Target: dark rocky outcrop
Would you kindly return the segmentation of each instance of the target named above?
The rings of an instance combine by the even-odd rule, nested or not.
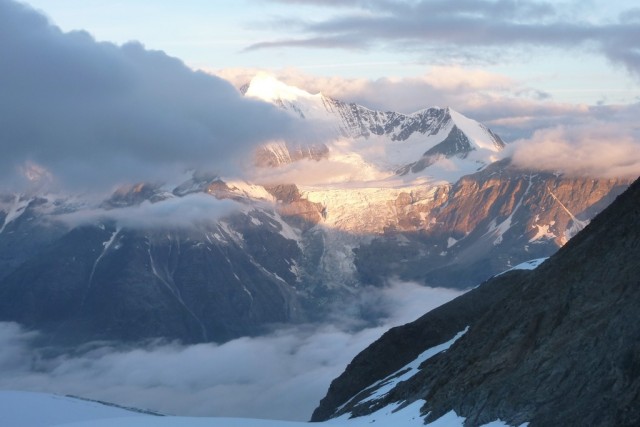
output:
[[[166,194],[161,190],[159,185],[144,183],[139,183],[134,185],[124,185],[119,188],[106,200],[102,203],[101,208],[110,209],[119,208],[138,205],[145,201],[152,202],[156,202],[166,198]]]
[[[278,185],[268,185],[264,187],[269,193],[273,195],[277,203],[276,208],[279,214],[291,224],[295,226],[301,230],[305,231],[322,221],[324,213],[324,209],[321,204],[312,202],[302,197],[297,186],[293,184],[282,184]]]
[[[438,315],[430,314],[393,332],[393,341],[386,335],[358,356],[343,375],[333,383],[329,393],[314,415],[314,420],[325,419],[358,390],[349,384],[370,384],[393,370],[377,371],[365,381],[361,376],[371,374],[357,367],[395,362],[395,355],[419,351],[434,344],[423,337],[443,329],[436,320],[441,316],[452,321],[459,315],[461,300],[471,299],[471,306],[487,304],[479,293],[484,287],[493,300],[476,319],[470,318],[470,330],[448,350],[422,363],[420,372],[409,380],[401,383],[383,398],[374,402],[361,403],[356,399],[342,410],[356,415],[367,413],[393,402],[412,402],[419,399],[427,400],[422,411],[431,422],[451,410],[466,418],[466,426],[477,426],[499,418],[514,426],[529,421],[531,426],[638,426],[640,422],[640,279],[640,179],[551,258],[534,271],[509,273],[489,281],[476,290],[439,308]],[[398,348],[386,348],[385,342],[400,343]],[[452,334],[450,330],[443,334],[441,341],[447,340]]]
[[[38,209],[47,201],[39,197],[32,197],[13,195],[0,196],[0,202],[4,202],[8,205],[17,204],[22,204],[23,208],[19,208],[20,215],[7,223],[8,212],[0,210],[0,281],[16,268],[39,252],[41,248],[50,244],[68,231],[57,224],[48,224],[37,221],[41,214]]]
[[[494,304],[504,298],[513,277],[525,273],[516,271],[478,287],[447,304],[433,310],[411,323],[390,329],[383,336],[354,358],[343,373],[331,383],[329,391],[313,414],[312,421],[322,421],[330,418],[335,413],[337,408],[352,398],[354,402],[358,402],[370,394],[365,392],[358,396],[367,386],[392,374],[413,360],[421,353],[430,348],[449,340],[468,325],[476,321]],[[347,406],[341,413],[352,411],[353,407]]]
[[[422,158],[416,162],[409,164],[397,171],[398,175],[405,175],[410,172],[417,173],[422,171],[436,162],[442,157],[449,158],[454,156],[465,159],[474,148],[465,134],[455,125],[454,125],[445,139],[428,150],[424,153]],[[497,138],[493,133],[491,135]]]

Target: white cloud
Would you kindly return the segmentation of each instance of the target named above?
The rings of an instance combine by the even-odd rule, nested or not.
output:
[[[119,46],[109,43],[97,43],[86,31],[65,33],[48,22],[44,16],[24,5],[13,1],[0,1],[0,78],[3,90],[0,99],[0,180],[16,182],[25,164],[37,165],[52,176],[57,184],[76,189],[105,189],[121,183],[166,180],[190,169],[215,170],[227,174],[238,170],[237,163],[256,146],[274,139],[294,138],[303,134],[295,120],[269,104],[244,98],[227,82],[214,76],[192,71],[179,60],[159,51],[151,51],[134,42]]]
[[[338,183],[373,181],[387,178],[390,174],[380,171],[357,156],[343,156],[337,155],[327,159],[323,159],[319,161],[305,159],[275,168],[256,168],[249,174],[252,181],[265,185],[287,183],[294,183],[298,185],[324,185]]]
[[[31,349],[37,334],[25,330],[12,323],[0,323],[0,388],[71,394],[174,414],[186,415],[231,416],[307,420],[328,388],[330,381],[339,375],[354,356],[389,328],[413,320],[429,310],[459,295],[457,291],[424,287],[409,283],[395,283],[386,288],[366,288],[349,313],[342,310],[334,323],[284,327],[264,336],[240,338],[223,344],[204,344],[185,346],[175,343],[157,343],[135,348],[120,348],[99,344],[55,357],[43,357],[44,353]],[[371,314],[373,307],[378,324],[362,327],[362,311]]]
[[[640,176],[640,129],[635,129],[615,123],[596,121],[572,126],[559,126],[538,131],[529,139],[521,140],[509,147],[515,164],[521,167],[556,172],[561,172],[571,175],[613,178],[618,177],[634,178]]]
[[[138,205],[111,209],[89,209],[67,214],[55,215],[53,219],[61,221],[71,226],[76,226],[86,224],[94,224],[101,221],[115,221],[119,227],[142,229],[165,227],[180,228],[196,226],[203,223],[211,223],[241,208],[240,203],[227,199],[219,200],[212,196],[204,193],[195,193],[180,197],[173,197],[153,203],[147,200]]]

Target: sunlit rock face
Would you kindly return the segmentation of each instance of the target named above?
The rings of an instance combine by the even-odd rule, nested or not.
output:
[[[501,271],[526,260],[548,256],[553,253],[585,226],[594,215],[608,205],[628,185],[629,179],[598,179],[565,177],[542,172],[520,170],[511,166],[506,161],[497,163],[478,173],[464,177],[454,185],[442,188],[440,199],[446,202],[432,209],[418,221],[416,215],[409,227],[398,219],[395,227],[389,227],[385,233],[359,248],[356,260],[359,273],[369,281],[395,274],[406,280],[419,280],[436,285],[470,287]],[[410,228],[417,223],[420,227]]]

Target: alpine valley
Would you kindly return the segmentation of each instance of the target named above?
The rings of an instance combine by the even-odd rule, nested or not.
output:
[[[176,339],[186,343],[221,342],[242,336],[260,334],[267,325],[322,320],[336,304],[357,296],[366,286],[384,286],[391,280],[412,281],[431,286],[467,289],[524,261],[552,256],[630,184],[630,180],[571,176],[517,167],[507,155],[509,145],[487,127],[449,108],[432,107],[409,114],[379,111],[296,89],[263,74],[240,89],[245,96],[271,102],[309,124],[309,141],[275,141],[246,156],[252,168],[243,179],[198,171],[188,172],[180,183],[131,183],[103,199],[36,190],[21,194],[5,194],[0,197],[0,321],[13,321],[42,332],[48,344],[70,345],[103,339],[129,343],[152,338]],[[170,212],[180,212],[187,220],[194,209],[205,209],[205,215],[186,224]],[[145,212],[166,213],[166,221],[145,221]]]
[[[313,415],[313,423],[247,419],[175,417],[74,398],[37,393],[0,391],[0,412],[10,425],[25,427],[67,426],[71,427],[124,425],[133,427],[172,426],[302,427],[311,425],[341,427],[378,426],[482,427],[531,426],[636,426],[640,423],[639,388],[640,383],[639,328],[637,321],[639,262],[640,179],[560,250],[542,263],[529,263],[499,275],[461,296],[429,312],[415,321],[390,330],[352,360],[342,375],[335,379]]]

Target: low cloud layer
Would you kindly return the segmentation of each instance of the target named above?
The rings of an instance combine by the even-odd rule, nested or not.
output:
[[[182,62],[159,51],[149,51],[135,41],[122,46],[97,42],[86,32],[64,33],[47,21],[45,17],[24,5],[10,0],[0,0],[0,82],[2,89],[0,100],[0,184],[9,185],[34,178],[22,172],[35,166],[46,172],[59,185],[77,188],[109,188],[119,183],[165,180],[188,169],[214,170],[228,173],[236,168],[234,162],[258,144],[274,139],[293,137],[297,132],[294,120],[271,105],[243,98],[227,81],[187,68]]]
[[[237,202],[227,199],[220,200],[205,193],[195,193],[180,197],[174,197],[155,202],[145,201],[138,205],[119,208],[106,209],[102,208],[83,210],[72,213],[52,216],[53,220],[61,221],[71,227],[108,221],[113,221],[120,227],[139,229],[149,229],[167,227],[174,228],[188,228],[202,224],[208,224],[241,209],[241,205]]]
[[[185,415],[230,416],[306,420],[326,392],[331,380],[341,373],[353,357],[390,327],[413,320],[429,310],[459,295],[457,291],[424,287],[408,283],[396,283],[386,288],[372,288],[346,313],[342,310],[334,323],[321,325],[304,325],[279,329],[263,337],[237,339],[221,345],[207,344],[188,346],[158,343],[140,348],[119,349],[102,344],[78,350],[74,353],[47,359],[31,348],[38,334],[26,331],[15,323],[0,323],[0,388],[71,394],[169,413]],[[368,318],[374,313],[379,322],[372,326],[362,327],[363,311]]]
[[[262,185],[276,185],[282,183],[294,183],[298,185],[318,186],[341,183],[371,182],[388,178],[390,173],[380,171],[360,158],[355,156],[348,158],[336,156],[332,158],[319,161],[305,159],[275,168],[258,168],[249,175],[252,180]]]
[[[553,172],[560,172],[574,176],[592,176],[609,178],[622,177],[635,178],[640,176],[640,128],[621,127],[614,123],[596,121],[586,124],[571,126],[559,126],[538,131],[529,139],[516,142],[513,146],[509,147],[515,164],[522,167]]]

